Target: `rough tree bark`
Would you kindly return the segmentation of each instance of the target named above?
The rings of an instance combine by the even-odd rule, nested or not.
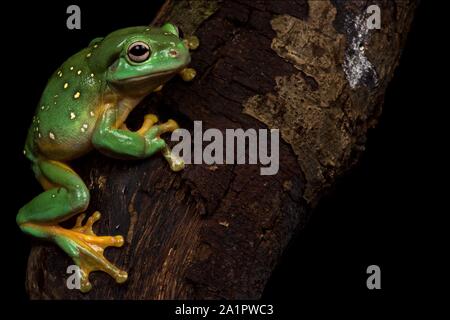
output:
[[[185,128],[192,130],[194,120],[203,120],[203,129],[218,128],[224,132],[225,128],[280,128],[281,136],[279,174],[261,177],[258,165],[190,165],[180,173],[171,172],[163,158],[158,156],[144,161],[124,162],[107,158],[95,152],[74,164],[88,185],[92,198],[88,213],[98,210],[104,215],[97,225],[98,234],[123,234],[126,239],[125,247],[108,249],[105,256],[130,273],[128,282],[120,286],[104,273],[92,273],[93,290],[86,294],[65,288],[66,266],[72,262],[55,245],[41,242],[34,244],[29,260],[26,287],[32,299],[147,299],[258,298],[291,236],[305,225],[308,215],[334,180],[354,164],[363,150],[368,129],[374,126],[381,111],[384,94],[398,61],[416,6],[415,2],[402,0],[388,1],[355,1],[325,0],[321,1],[187,0],[183,1],[167,1],[155,19],[154,24],[171,21],[179,25],[185,33],[198,35],[201,46],[193,53],[192,66],[199,72],[196,80],[189,84],[175,78],[164,88],[162,94],[151,96],[134,112],[130,126],[136,125],[144,113],[154,111],[163,117],[174,117]],[[368,29],[366,7],[376,3],[381,9],[381,29]]]

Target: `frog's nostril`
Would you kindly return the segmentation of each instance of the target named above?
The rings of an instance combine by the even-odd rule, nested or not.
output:
[[[178,54],[179,53],[175,50],[171,50],[170,49],[169,54],[171,57],[176,57]]]

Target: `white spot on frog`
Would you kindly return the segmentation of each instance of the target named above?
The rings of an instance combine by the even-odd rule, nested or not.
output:
[[[79,70],[77,71],[77,75],[79,75],[83,72],[80,70]]]
[[[49,132],[49,138],[53,140],[55,140],[55,136],[53,132]]]
[[[96,114],[92,111],[90,111],[90,116],[94,117],[95,115]]]
[[[78,99],[80,96],[80,92],[77,91],[74,95],[73,97],[76,99]]]
[[[76,116],[74,112],[71,112],[70,115],[70,119],[72,120],[76,118]]]
[[[69,85],[66,81],[66,83],[64,83],[64,89],[67,89]]]

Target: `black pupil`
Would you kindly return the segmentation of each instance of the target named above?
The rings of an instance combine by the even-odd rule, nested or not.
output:
[[[145,55],[148,51],[148,48],[145,46],[141,44],[136,44],[138,45],[134,45],[130,50],[130,53],[135,56],[141,56]]]

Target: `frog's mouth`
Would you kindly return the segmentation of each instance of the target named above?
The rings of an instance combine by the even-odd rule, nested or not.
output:
[[[121,79],[114,79],[110,82],[115,89],[120,91],[125,94],[134,95],[145,95],[153,91],[158,87],[171,79],[175,75],[179,73],[184,67],[180,67],[182,68],[162,71],[149,74],[140,75]]]
[[[120,83],[136,83],[145,82],[148,80],[158,78],[162,78],[166,76],[170,76],[174,75],[178,73],[183,68],[180,68],[180,70],[170,70],[153,73],[145,75],[143,75],[121,79],[116,80],[113,82]]]

